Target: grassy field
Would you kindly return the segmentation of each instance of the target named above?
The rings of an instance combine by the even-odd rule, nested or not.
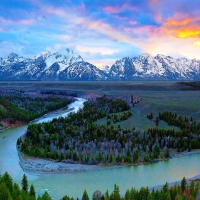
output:
[[[142,112],[142,106],[141,106],[144,103],[139,103],[141,104],[140,106],[139,104],[134,107],[131,108],[132,116],[127,119],[127,120],[119,122],[113,123],[112,124],[113,126],[118,127],[119,124],[123,129],[128,129],[132,130],[134,127],[138,130],[142,130],[140,129],[146,130],[150,127],[156,127],[155,121],[147,119],[147,112]],[[167,122],[161,121],[160,120],[158,128],[159,127],[160,128],[170,129],[179,130],[179,128],[174,126],[168,126]],[[95,123],[100,124],[102,124],[106,125],[108,119],[104,118],[99,120]]]

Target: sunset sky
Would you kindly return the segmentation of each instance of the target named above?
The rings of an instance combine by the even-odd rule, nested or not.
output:
[[[15,52],[21,56],[28,57],[48,51],[58,51],[64,48],[69,48],[80,54],[84,60],[92,63],[100,68],[105,65],[112,65],[116,60],[126,56],[134,57],[142,53],[149,53],[153,55],[162,54],[174,56],[176,58],[183,57],[200,59],[200,0],[195,0],[191,1],[187,0],[106,0],[108,1],[96,0],[8,0],[1,0],[0,7],[0,57],[7,57],[10,52]]]

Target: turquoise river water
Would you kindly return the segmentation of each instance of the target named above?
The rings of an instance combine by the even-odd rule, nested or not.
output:
[[[73,196],[74,198],[83,196],[81,195],[86,188],[90,196],[97,189],[103,192],[107,189],[111,192],[115,183],[120,186],[121,194],[124,194],[126,189],[133,187],[140,188],[138,187],[145,186],[152,187],[169,182],[180,180],[185,176],[187,178],[193,177],[200,174],[200,154],[195,154],[193,155],[176,158],[170,160],[152,164],[118,168],[114,167],[109,168],[105,168],[105,170],[59,174],[46,174],[42,175],[32,174],[26,174],[30,183],[33,183],[38,194],[42,194],[44,191],[48,191],[52,198],[56,200],[59,199],[65,195]],[[25,133],[27,125],[22,125],[24,126],[17,127],[0,132],[0,172],[1,174],[7,171],[13,177],[14,181],[20,184],[22,176],[24,172],[19,164],[19,159],[16,147],[16,142],[19,137]],[[51,120],[56,117],[67,116],[69,112],[60,110],[47,115],[33,122],[38,123]],[[83,106],[84,99],[79,98],[76,102],[72,103],[69,107],[74,109],[75,112]]]

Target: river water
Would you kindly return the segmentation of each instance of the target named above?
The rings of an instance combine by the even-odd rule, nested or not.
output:
[[[193,155],[176,158],[170,160],[152,164],[136,166],[115,168],[117,167],[107,168],[105,170],[59,174],[48,174],[40,175],[26,174],[30,183],[34,184],[37,194],[41,194],[45,191],[48,191],[52,198],[56,200],[61,198],[65,195],[73,196],[74,198],[83,196],[82,195],[85,188],[91,197],[94,191],[98,189],[104,193],[107,189],[111,192],[115,183],[120,186],[120,194],[124,194],[126,189],[133,187],[139,188],[143,186],[153,187],[168,182],[173,182],[181,179],[185,176],[187,178],[193,177],[200,174],[200,154],[195,154]],[[27,128],[27,124],[22,126],[6,130],[0,133],[0,173],[2,174],[7,171],[13,178],[15,182],[20,183],[24,172],[19,165],[19,159],[16,147],[16,142],[19,137],[24,134]],[[33,122],[38,123],[51,120],[56,117],[67,116],[69,112],[62,110],[48,114]],[[69,105],[69,108],[74,108],[73,112],[78,111],[78,109],[83,107],[84,99],[79,98],[77,101]]]

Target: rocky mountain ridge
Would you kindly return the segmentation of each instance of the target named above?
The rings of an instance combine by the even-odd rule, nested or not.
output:
[[[49,52],[35,56],[31,58],[26,59],[17,55],[18,54],[11,53],[6,59],[0,58],[0,80],[47,80],[51,81],[80,80],[106,80],[107,77],[104,72],[99,69],[93,65],[89,63],[84,61],[81,56],[76,54],[72,50],[66,49],[59,52],[53,53]]]
[[[105,70],[100,70],[95,66],[83,60],[81,56],[76,54],[68,48],[55,53],[49,52],[38,55],[31,58],[23,58],[12,52],[7,58],[0,58],[0,80],[37,80],[42,81],[46,80],[51,81],[71,81],[75,80],[90,81],[96,80],[100,81],[111,80],[200,80],[200,60],[183,58],[177,59],[172,57],[159,54],[154,57],[149,54],[143,54],[137,57],[125,57],[117,61],[110,67],[106,65]]]

